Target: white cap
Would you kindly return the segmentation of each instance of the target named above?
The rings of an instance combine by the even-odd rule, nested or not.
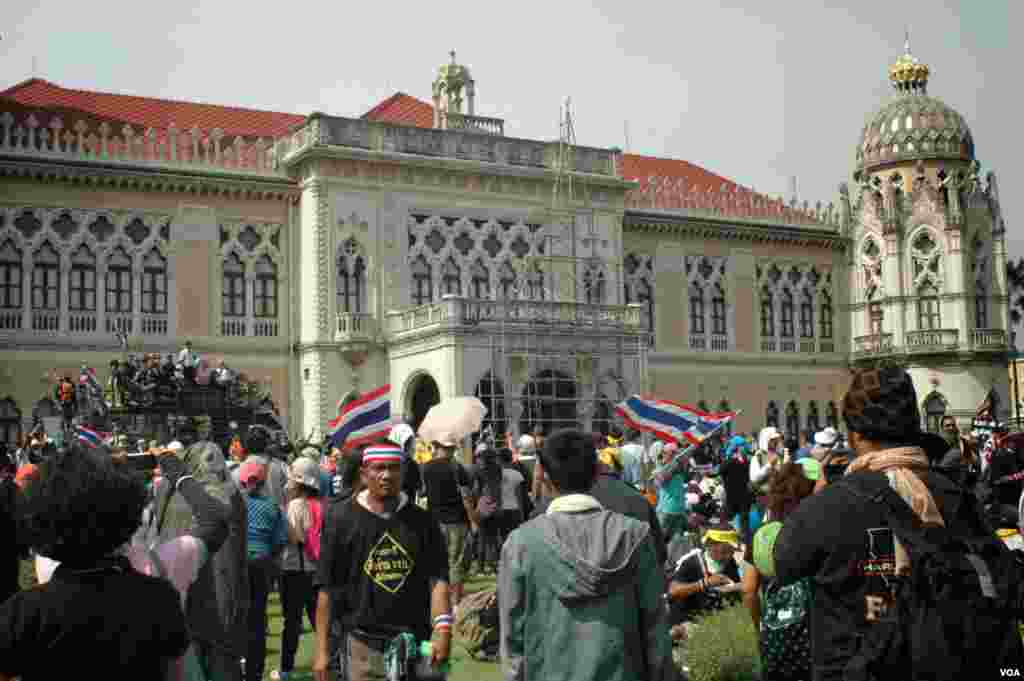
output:
[[[409,439],[415,436],[415,434],[411,426],[405,423],[401,423],[394,426],[390,431],[388,437],[388,441],[404,449]]]
[[[180,451],[184,448],[182,443],[178,441],[173,441],[167,445],[167,449],[175,452]]]
[[[815,443],[824,447],[830,447],[835,445],[839,437],[839,432],[834,428],[828,427],[814,435],[814,439]]]
[[[779,429],[773,426],[769,426],[761,429],[758,439],[758,446],[760,450],[767,451],[770,441],[782,437],[782,433]]]
[[[533,437],[529,435],[522,435],[517,442],[517,446],[519,450],[524,451],[532,451],[535,449],[536,445],[535,441]]]

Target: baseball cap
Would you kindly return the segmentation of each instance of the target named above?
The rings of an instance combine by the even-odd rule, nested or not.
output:
[[[814,439],[815,443],[824,447],[830,447],[836,444],[839,436],[838,431],[834,428],[828,427],[823,430],[815,434]]]
[[[320,479],[319,472],[319,468],[316,462],[307,457],[299,457],[291,464],[289,472],[289,480],[297,484],[301,484],[314,489],[319,489]]]
[[[774,521],[765,524],[757,530],[753,538],[753,563],[758,572],[767,577],[775,577],[775,571],[774,550],[778,535],[782,527],[782,522]]]
[[[240,466],[239,473],[239,479],[242,485],[248,486],[255,483],[264,481],[266,478],[266,466],[256,461],[246,461]]]

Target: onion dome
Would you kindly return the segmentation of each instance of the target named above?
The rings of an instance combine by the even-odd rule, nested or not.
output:
[[[930,73],[929,67],[911,54],[908,40],[904,52],[889,69],[889,77],[896,91],[895,96],[871,116],[862,133],[856,156],[858,171],[870,171],[890,164],[934,159],[960,161],[974,161],[974,143],[969,127],[960,114],[940,100],[927,95],[927,84]]]

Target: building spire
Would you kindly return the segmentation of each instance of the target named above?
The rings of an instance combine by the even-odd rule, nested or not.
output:
[[[925,94],[930,71],[929,67],[914,56],[911,51],[909,29],[908,25],[905,29],[905,38],[904,53],[892,65],[889,70],[890,80],[897,91],[904,94]]]
[[[452,66],[456,64],[456,52],[453,48],[449,53],[451,61]]]
[[[909,27],[908,24],[905,28],[905,56],[911,56],[910,38],[909,31]]]

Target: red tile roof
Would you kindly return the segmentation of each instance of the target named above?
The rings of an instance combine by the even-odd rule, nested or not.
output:
[[[737,183],[684,160],[667,159],[627,153],[622,155],[620,171],[625,179],[636,180],[644,183],[651,176],[676,180],[683,179],[688,189],[699,187],[703,190],[713,189],[718,192],[724,184],[732,192],[741,187]]]
[[[379,103],[363,115],[363,119],[374,121],[407,125],[424,128],[432,128],[434,124],[432,104],[426,102],[401,92],[396,92],[395,94]]]
[[[305,120],[305,116],[234,107],[69,89],[34,77],[0,92],[0,99],[6,99],[26,108],[65,111],[69,114],[79,114],[86,118],[122,122],[143,128],[166,129],[173,122],[181,131],[197,126],[204,131],[218,128],[222,129],[227,137],[278,137]]]

